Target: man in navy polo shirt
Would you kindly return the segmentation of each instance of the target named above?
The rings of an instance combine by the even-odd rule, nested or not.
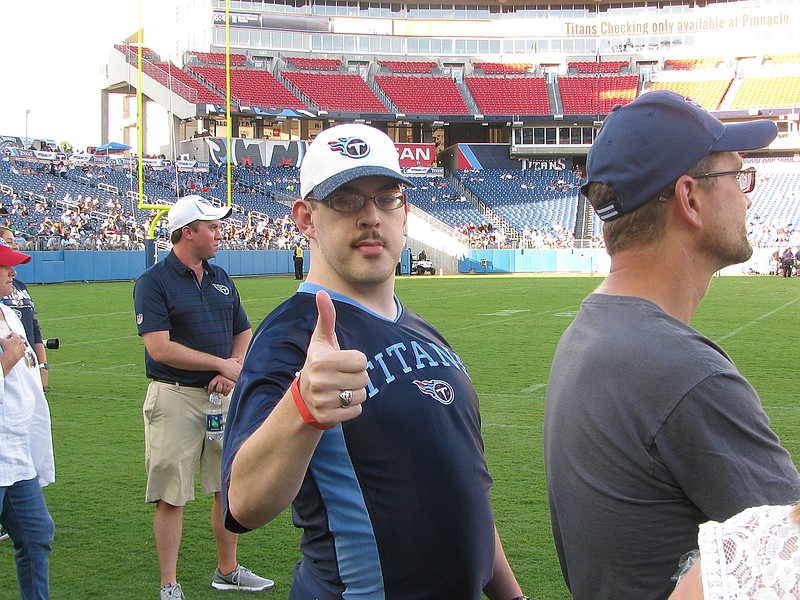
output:
[[[223,269],[207,262],[217,254],[221,239],[220,220],[230,215],[231,209],[215,207],[199,196],[186,196],[175,203],[168,215],[173,249],[167,257],[144,272],[134,286],[134,300],[138,332],[144,342],[146,373],[151,380],[144,403],[145,442],[147,481],[146,501],[156,503],[153,528],[161,575],[161,600],[184,598],[176,573],[185,503],[194,499],[195,468],[200,464],[202,492],[214,494],[211,523],[217,547],[218,565],[211,584],[215,589],[257,591],[271,588],[275,583],[239,566],[236,556],[237,537],[223,527],[220,474],[222,442],[206,440],[204,409],[210,392],[217,391],[223,396],[223,408],[227,412],[228,396],[238,379],[246,348],[252,336],[251,326],[232,280]]]
[[[300,170],[301,198],[292,205],[295,224],[309,238],[312,257],[307,279],[291,297],[267,317],[253,338],[234,394],[224,448],[224,480],[227,490],[226,526],[239,532],[262,526],[292,504],[295,525],[302,528],[301,557],[295,569],[289,600],[360,598],[366,600],[479,600],[485,593],[490,600],[518,600],[524,598],[505,555],[495,527],[490,495],[491,480],[484,457],[478,399],[465,365],[439,332],[399,301],[394,293],[395,268],[403,246],[407,207],[401,184],[412,184],[401,172],[394,143],[385,133],[366,125],[344,124],[322,131],[308,148]]]

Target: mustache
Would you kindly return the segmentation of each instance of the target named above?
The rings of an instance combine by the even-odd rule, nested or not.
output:
[[[357,246],[365,241],[371,241],[378,240],[382,245],[386,246],[386,242],[380,232],[374,231],[369,231],[362,234],[351,243],[353,247]]]

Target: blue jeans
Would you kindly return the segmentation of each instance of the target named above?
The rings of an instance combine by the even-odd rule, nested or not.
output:
[[[0,487],[0,523],[9,535],[14,544],[17,575],[22,600],[49,600],[49,570],[48,561],[54,534],[54,523],[47,509],[42,491],[37,479],[16,482],[8,487]]]

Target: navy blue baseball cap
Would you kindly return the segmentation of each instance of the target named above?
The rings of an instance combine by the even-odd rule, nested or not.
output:
[[[713,152],[753,150],[767,146],[777,137],[777,126],[769,120],[759,120],[725,125],[694,101],[673,92],[663,90],[645,93],[629,104],[615,106],[604,122],[588,154],[586,167],[587,179],[581,190],[586,196],[590,183],[600,182],[610,187],[616,197],[614,201],[596,211],[601,220],[608,221],[635,210],[689,170],[704,157]]]

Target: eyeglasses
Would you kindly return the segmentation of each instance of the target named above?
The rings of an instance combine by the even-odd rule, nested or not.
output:
[[[322,199],[309,196],[305,199],[320,202],[337,211],[347,213],[355,212],[361,209],[365,204],[367,200],[373,200],[379,209],[387,211],[398,209],[406,203],[406,197],[404,193],[400,191],[386,191],[370,197],[357,194],[339,194]]]
[[[696,179],[716,177],[728,175],[734,175],[743,193],[749,193],[753,191],[755,184],[756,169],[753,167],[748,167],[750,168],[736,171],[728,171],[707,173],[702,175],[691,176]]]

